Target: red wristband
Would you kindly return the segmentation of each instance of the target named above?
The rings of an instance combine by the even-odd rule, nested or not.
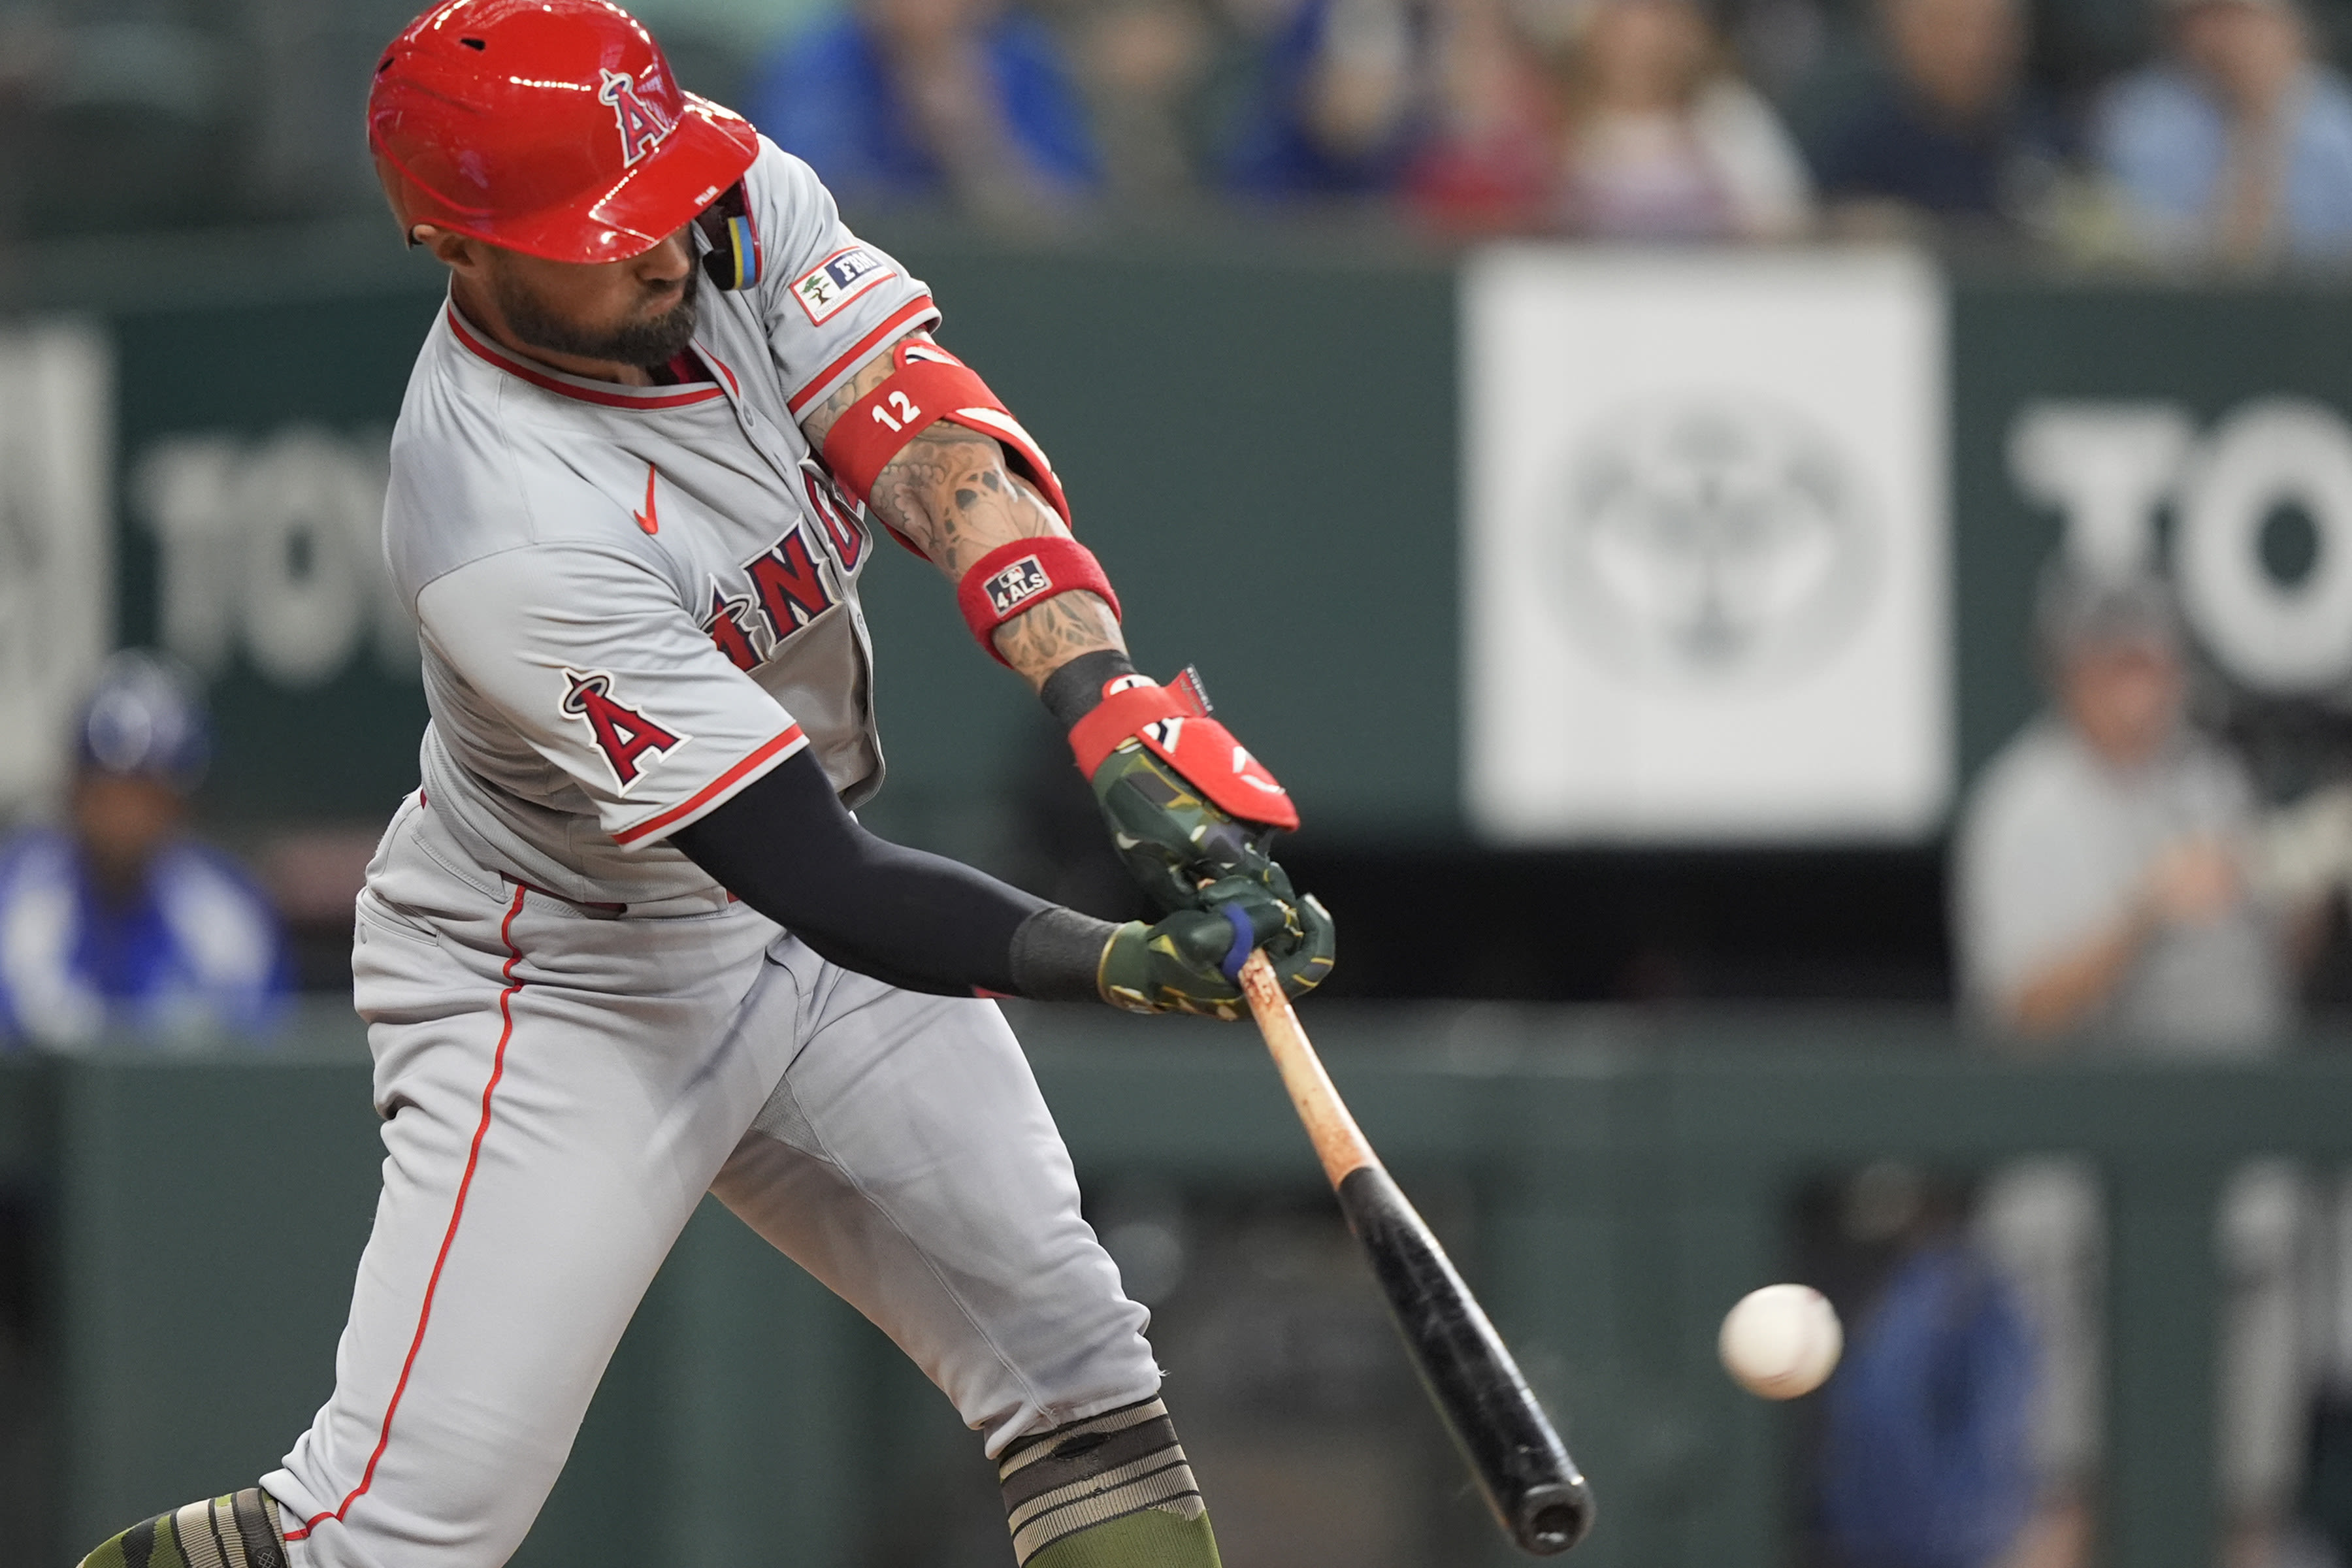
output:
[[[1095,593],[1107,604],[1115,618],[1121,617],[1121,606],[1093,552],[1073,539],[1056,535],[1015,541],[989,552],[968,570],[958,585],[958,605],[972,634],[991,657],[1009,665],[993,643],[993,635],[1006,621],[1060,594],[1081,590]]]
[[[1003,443],[1010,469],[1034,486],[1067,525],[1070,514],[1066,496],[1043,450],[977,374],[952,355],[930,343],[901,341],[892,351],[896,371],[844,413],[830,428],[823,447],[824,462],[846,491],[860,504],[868,504],[876,479],[889,461],[929,425],[942,418],[984,434]]]
[[[1071,729],[1069,739],[1079,770],[1090,780],[1110,753],[1132,741],[1144,745],[1217,807],[1234,818],[1293,831],[1300,823],[1294,803],[1273,775],[1238,743],[1227,729],[1178,692],[1163,687],[1145,685],[1113,693]]]

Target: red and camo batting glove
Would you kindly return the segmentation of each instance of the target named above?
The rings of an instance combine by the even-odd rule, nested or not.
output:
[[[1297,808],[1279,783],[1213,718],[1196,675],[1190,668],[1166,688],[1132,674],[1107,681],[1103,701],[1071,728],[1069,739],[1080,771],[1088,780],[1123,860],[1157,906],[1167,911],[1209,908],[1202,884],[1239,877],[1255,883],[1286,906],[1297,902],[1289,879],[1267,851],[1274,834],[1298,826]]]

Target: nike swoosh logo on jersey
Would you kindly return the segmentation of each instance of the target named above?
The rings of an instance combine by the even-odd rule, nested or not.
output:
[[[649,461],[646,491],[643,511],[632,513],[637,523],[646,534],[654,535],[659,532],[656,494],[656,467]]]

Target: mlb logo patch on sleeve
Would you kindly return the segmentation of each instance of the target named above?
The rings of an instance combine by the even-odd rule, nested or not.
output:
[[[813,323],[823,323],[859,296],[898,273],[895,268],[867,247],[853,246],[835,253],[793,282],[792,291]]]
[[[989,599],[996,617],[1001,621],[1009,616],[1020,606],[1051,588],[1054,584],[1037,557],[1031,554],[1013,563],[988,578],[986,585]]]

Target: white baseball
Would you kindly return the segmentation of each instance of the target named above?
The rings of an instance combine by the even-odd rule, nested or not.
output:
[[[1721,1362],[1735,1381],[1750,1393],[1768,1399],[1783,1400],[1801,1396],[1819,1387],[1835,1368],[1843,1349],[1843,1331],[1836,1313],[1825,1297],[1806,1285],[1785,1283],[1764,1287],[1747,1295],[1726,1315],[1717,1341]]]

